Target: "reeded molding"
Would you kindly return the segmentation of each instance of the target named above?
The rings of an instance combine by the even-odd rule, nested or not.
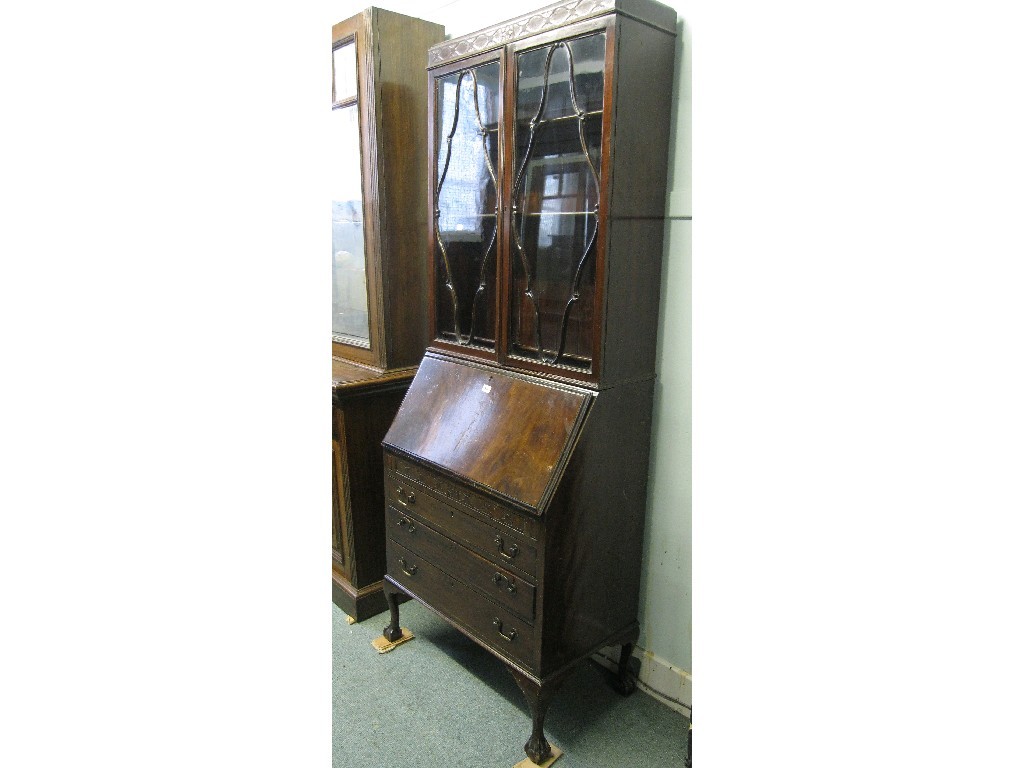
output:
[[[615,10],[617,0],[572,0],[546,7],[540,10],[469,35],[440,43],[429,50],[428,66],[430,67],[507,44],[514,41],[570,23],[602,15]]]

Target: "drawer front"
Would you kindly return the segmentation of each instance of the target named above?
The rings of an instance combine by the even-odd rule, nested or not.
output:
[[[401,474],[406,478],[414,481],[448,502],[467,507],[493,522],[507,527],[520,534],[537,541],[540,537],[541,523],[536,519],[514,510],[483,494],[450,481],[427,468],[415,464],[393,454],[385,453],[385,466],[387,470]]]
[[[528,669],[536,666],[535,661],[536,636],[533,628],[500,606],[483,597],[457,579],[452,577],[430,562],[389,539],[387,549],[388,573],[391,578],[432,607],[469,631],[486,645],[524,664]]]
[[[445,570],[456,575],[465,583],[484,595],[498,602],[529,623],[533,624],[535,600],[535,587],[523,578],[482,558],[428,526],[418,517],[409,512],[400,511],[389,505],[386,513],[387,535],[412,553],[444,566]]]
[[[501,566],[535,577],[537,566],[537,547],[523,536],[491,525],[439,499],[420,486],[394,474],[388,473],[385,479],[385,491],[388,504],[397,510],[413,512],[445,535],[464,544],[477,553]]]

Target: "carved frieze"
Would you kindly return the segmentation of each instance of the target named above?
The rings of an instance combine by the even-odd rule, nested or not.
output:
[[[487,29],[481,32],[442,43],[429,50],[429,67],[507,44],[513,41],[568,23],[600,15],[614,10],[616,0],[572,0],[565,3],[548,7],[506,23]]]

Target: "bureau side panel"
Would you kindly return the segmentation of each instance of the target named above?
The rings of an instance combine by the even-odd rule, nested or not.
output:
[[[657,336],[671,115],[675,36],[626,18],[618,18],[616,32],[615,88],[609,213],[606,240],[604,355],[602,365],[602,382],[609,385],[654,374]]]
[[[612,218],[631,217],[665,217],[668,151],[669,147],[676,36],[621,16],[617,18],[614,81],[614,114],[612,120],[611,194],[609,213]]]
[[[428,203],[426,128],[427,94],[426,56],[428,48],[444,39],[444,26],[375,8],[372,39],[378,68],[375,74],[378,153],[384,317],[388,327],[386,333],[386,363],[389,368],[419,364],[428,341],[426,293],[428,260],[422,250],[422,233],[426,231]]]
[[[658,325],[665,219],[614,219],[610,221],[608,231],[609,253],[607,272],[608,288],[606,305],[605,358],[604,378],[608,383],[654,374],[659,330]]]
[[[636,624],[637,620],[649,458],[650,431],[654,380],[650,379],[600,391],[555,499],[546,517],[546,543],[543,580],[539,604],[543,621],[542,674],[546,676],[566,664],[586,656]]]
[[[404,396],[406,385],[397,387],[392,385],[382,391],[361,394],[354,397],[336,399],[335,407],[343,410],[350,505],[344,512],[349,518],[348,529],[351,533],[352,562],[350,568],[352,587],[363,588],[382,579],[386,570],[384,513],[385,509],[383,455],[381,442]]]

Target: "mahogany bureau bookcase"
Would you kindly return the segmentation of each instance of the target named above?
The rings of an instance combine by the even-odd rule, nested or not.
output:
[[[333,601],[358,621],[384,610],[385,536],[381,441],[402,399],[429,339],[426,301],[421,287],[428,277],[420,239],[412,235],[427,228],[425,109],[427,80],[422,64],[429,46],[444,39],[442,26],[372,7],[332,28],[332,77],[331,150],[333,285],[332,340],[332,450],[333,454],[332,565]]]
[[[386,592],[391,614],[386,639],[401,638],[397,597],[407,593],[504,661],[524,693],[534,716],[526,753],[537,764],[551,755],[542,727],[551,696],[574,665],[606,645],[622,645],[617,686],[625,694],[636,686],[627,661],[639,632],[637,619],[658,322],[671,96],[676,36],[676,12],[651,0],[581,0],[553,5],[503,24],[431,47],[428,58],[429,210],[428,241],[432,343],[384,440],[387,552]]]

